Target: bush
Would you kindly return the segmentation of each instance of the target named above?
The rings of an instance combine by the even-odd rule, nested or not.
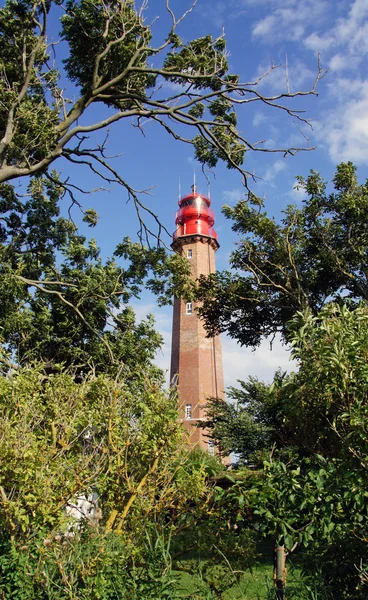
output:
[[[3,542],[0,551],[0,598],[18,600],[154,600],[171,596],[171,591],[177,579],[170,573],[171,562],[167,560],[168,554],[162,551],[161,545],[146,544],[145,548],[141,549],[138,562],[133,549],[126,542],[123,536],[112,533],[105,535],[97,534],[88,528],[71,536],[57,534],[52,537],[30,536],[27,543],[17,544],[12,541]]]

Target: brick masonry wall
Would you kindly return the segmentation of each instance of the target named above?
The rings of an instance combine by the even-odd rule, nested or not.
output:
[[[192,314],[187,314],[187,304],[180,299],[175,299],[174,304],[172,341],[171,380],[178,374],[178,382],[180,417],[183,421],[183,425],[190,437],[190,444],[198,445],[205,450],[209,449],[205,430],[199,429],[194,426],[199,420],[205,419],[205,412],[206,398],[213,396],[218,397],[224,397],[224,386],[221,341],[219,335],[215,338],[207,338],[205,330],[195,311],[197,305],[193,303]],[[181,237],[174,242],[175,249],[180,250],[186,257],[190,249],[193,256],[189,259],[194,280],[201,274],[206,275],[215,272],[215,252],[217,245],[213,239],[198,235]],[[185,419],[185,407],[188,403],[192,405],[192,419]]]

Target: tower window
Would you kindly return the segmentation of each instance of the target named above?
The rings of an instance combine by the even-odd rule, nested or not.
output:
[[[208,454],[213,456],[215,453],[215,447],[214,440],[208,440]]]
[[[187,252],[187,258],[191,258],[193,257],[193,253],[192,249],[188,249]]]
[[[192,404],[186,404],[185,407],[185,419],[191,419],[192,417]]]
[[[193,311],[193,307],[191,302],[188,302],[186,305],[186,313],[187,315],[191,315]]]

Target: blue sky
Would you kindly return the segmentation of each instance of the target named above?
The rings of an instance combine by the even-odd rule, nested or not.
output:
[[[238,73],[243,81],[254,81],[273,64],[280,66],[261,82],[260,91],[266,94],[277,94],[286,90],[286,62],[291,92],[311,89],[317,72],[317,57],[320,52],[321,64],[328,72],[317,88],[319,95],[294,99],[292,107],[304,110],[314,129],[303,127],[300,133],[300,123],[277,110],[257,104],[240,107],[238,125],[243,135],[253,142],[264,140],[264,147],[273,148],[305,145],[304,133],[318,149],[284,158],[282,154],[247,153],[245,167],[260,178],[254,189],[257,194],[264,196],[267,209],[278,218],[286,204],[302,202],[302,194],[294,189],[295,175],[308,175],[310,168],[320,171],[326,180],[331,180],[337,162],[352,160],[359,168],[359,178],[364,181],[368,174],[368,0],[229,0],[223,1],[199,0],[194,10],[181,25],[178,33],[185,40],[209,34],[218,37],[224,28],[229,53],[230,72]],[[147,123],[144,129],[145,137],[129,123],[119,123],[110,129],[109,154],[121,154],[113,164],[134,188],[150,190],[146,197],[147,206],[157,214],[169,231],[173,232],[179,177],[183,194],[190,189],[195,168],[199,190],[206,192],[207,186],[190,146],[176,142],[154,123]],[[126,204],[126,195],[120,187],[105,185],[106,189],[89,196],[79,196],[84,206],[97,208],[101,220],[93,232],[105,257],[111,255],[116,245],[127,234],[134,239],[138,228],[132,205]],[[254,354],[237,347],[235,343],[223,338],[225,376],[227,385],[252,373],[269,380],[277,366],[289,367],[288,355],[277,341],[271,353],[267,342]],[[239,174],[220,165],[209,176],[211,183],[211,197],[221,246],[217,255],[218,269],[226,269],[230,253],[236,240],[229,223],[220,213],[222,204],[232,205],[244,195]],[[153,298],[144,293],[135,307],[139,318],[152,311],[156,316],[158,327],[165,339],[164,351],[158,357],[159,365],[169,368],[169,343],[171,327],[171,309],[157,309]],[[158,16],[153,26],[154,43],[164,39],[170,23],[164,0],[152,0],[146,11],[147,22]],[[64,172],[89,189],[99,187],[100,183],[83,170],[60,164]],[[191,5],[185,0],[172,0],[170,5],[178,15]],[[99,117],[105,112],[96,107],[94,116]],[[57,25],[54,21],[52,35],[56,36]],[[67,89],[70,97],[76,92],[72,89]]]

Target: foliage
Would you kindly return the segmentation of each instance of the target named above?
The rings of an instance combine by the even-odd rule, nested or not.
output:
[[[268,151],[254,146],[237,131],[234,106],[259,101],[302,119],[290,106],[280,104],[281,98],[315,93],[322,71],[319,67],[315,83],[309,92],[284,93],[273,97],[264,97],[257,89],[257,81],[252,85],[240,82],[239,77],[228,72],[226,44],[223,35],[216,39],[209,36],[183,42],[176,32],[181,22],[195,7],[196,2],[178,19],[167,2],[166,8],[171,24],[166,38],[157,46],[152,45],[151,27],[144,20],[145,4],[138,10],[132,0],[97,1],[85,0],[7,0],[0,13],[1,56],[0,113],[0,183],[17,177],[39,173],[60,157],[88,166],[104,178],[121,184],[137,200],[134,191],[114,169],[106,158],[103,144],[85,146],[85,141],[91,132],[100,130],[125,119],[134,119],[138,127],[142,128],[142,118],[154,121],[175,137],[194,146],[197,159],[204,165],[214,166],[220,158],[231,168],[238,168],[246,179],[247,172],[240,167],[246,150]],[[59,6],[63,9],[61,20],[61,37],[67,47],[67,56],[60,65],[57,42],[48,42],[47,25],[60,15]],[[75,101],[68,100],[59,82],[61,77],[74,83],[81,93]],[[97,104],[108,106],[110,110],[100,121],[94,122],[92,106]],[[174,95],[164,83],[178,83],[184,88]],[[182,124],[195,133],[192,138],[184,137],[180,131]],[[301,148],[282,148],[278,150],[294,154]],[[63,184],[69,189],[67,179]]]
[[[368,310],[365,303],[350,306],[331,303],[327,305],[315,318],[309,313],[296,315],[289,325],[292,354],[300,365],[299,371],[286,378],[280,391],[284,400],[285,411],[290,427],[294,430],[300,448],[329,456],[348,457],[363,463],[368,448],[364,424],[367,401],[366,393],[368,380],[367,357],[368,346],[367,329]],[[314,430],[308,432],[306,428],[314,423]]]
[[[368,208],[368,184],[358,184],[355,168],[351,162],[338,165],[333,181],[334,191],[328,193],[326,183],[317,172],[312,171],[307,179],[297,177],[297,186],[305,191],[307,196],[301,208],[294,205],[287,206],[280,224],[259,206],[259,201],[241,201],[234,208],[224,207],[224,214],[233,221],[233,229],[240,237],[236,250],[231,254],[230,263],[235,272],[222,272],[200,279],[199,298],[205,302],[199,311],[211,335],[224,330],[243,345],[256,347],[264,336],[272,336],[279,331],[287,338],[286,324],[297,311],[304,311],[308,306],[315,315],[330,298],[347,297],[355,300],[368,298],[366,268],[368,252],[368,233],[366,216]]]
[[[256,553],[254,532],[248,528],[240,530],[238,526],[234,527],[229,511],[222,507],[222,518],[220,518],[220,511],[212,507],[211,512],[203,515],[192,529],[188,529],[173,540],[172,552],[173,560],[173,570],[189,574],[196,579],[192,584],[194,597],[203,598],[221,598],[224,592],[242,580],[244,573],[255,565]],[[228,522],[224,519],[228,515]]]
[[[210,467],[203,461],[195,467],[181,448],[175,398],[162,393],[162,375],[150,363],[161,342],[150,319],[137,325],[128,304],[146,280],[164,303],[187,275],[186,263],[176,256],[168,258],[162,248],[143,248],[125,239],[114,255],[125,260],[123,268],[112,259],[102,262],[96,242],[80,236],[71,219],[60,218],[60,200],[68,194],[72,206],[79,205],[76,195],[85,191],[48,168],[61,157],[79,167],[87,167],[104,182],[121,184],[135,204],[140,224],[140,239],[151,235],[141,216],[142,204],[136,191],[114,168],[106,153],[106,138],[88,141],[88,136],[124,119],[142,129],[144,120],[153,121],[175,138],[192,145],[201,164],[213,166],[220,160],[240,171],[246,185],[248,173],[241,167],[246,151],[258,149],[237,131],[234,106],[256,101],[298,115],[280,100],[289,93],[266,97],[234,75],[229,74],[225,41],[208,36],[182,43],[176,32],[182,18],[176,18],[167,1],[166,5],[172,24],[165,41],[156,47],[151,44],[151,30],[132,0],[97,1],[83,0],[8,0],[0,10],[0,210],[0,270],[1,376],[0,383],[0,488],[1,590],[4,597],[27,598],[147,598],[170,597],[172,586],[168,540],[206,508],[211,492],[205,482]],[[61,64],[57,42],[48,43],[47,28],[62,8],[61,36],[68,53]],[[77,524],[66,508],[76,510],[81,499],[94,506]],[[10,181],[27,176],[27,195],[20,195]],[[86,209],[82,220],[93,227],[99,218],[93,209]],[[322,72],[320,68],[310,92],[294,92],[292,96],[314,94]],[[64,97],[64,84],[73,83],[74,102]],[[168,84],[179,83],[183,90],[173,95]],[[279,148],[284,153],[294,154],[301,148]]]
[[[280,405],[277,382],[282,382],[285,375],[280,371],[275,374],[274,387],[270,391],[270,386],[251,376],[247,381],[238,380],[239,388],[231,386],[227,391],[227,396],[230,401],[226,403],[217,398],[210,398],[206,405],[206,427],[210,427],[211,433],[221,453],[227,456],[233,453],[237,455],[237,465],[246,464],[260,465],[268,456],[271,448],[276,442],[278,456],[287,459],[293,451],[293,432],[285,421],[284,414]]]
[[[127,369],[132,368],[132,355],[142,369],[150,368],[150,361],[161,342],[150,319],[137,326],[127,303],[138,291],[144,279],[149,279],[148,286],[166,302],[171,297],[174,284],[178,295],[182,292],[188,265],[177,256],[167,258],[163,248],[149,248],[151,234],[160,239],[163,229],[155,216],[158,232],[151,232],[141,213],[145,210],[138,193],[115,169],[106,152],[107,137],[88,141],[89,136],[121,121],[143,129],[143,122],[152,121],[177,139],[192,144],[201,164],[214,166],[219,159],[248,177],[241,165],[245,151],[255,148],[237,132],[234,106],[259,101],[291,115],[295,112],[279,102],[286,94],[266,98],[257,91],[257,81],[253,87],[240,83],[238,77],[229,73],[225,39],[208,36],[183,42],[177,32],[181,22],[194,8],[195,3],[178,19],[167,1],[166,13],[171,22],[166,39],[158,46],[152,45],[151,27],[144,20],[145,2],[139,10],[132,0],[95,1],[87,0],[8,0],[0,9],[0,241],[1,279],[0,283],[1,361],[5,368],[38,360],[50,363],[50,369],[56,362],[101,371],[108,367],[113,373],[123,361]],[[87,167],[105,183],[122,185],[135,205],[140,226],[139,238],[148,242],[144,249],[126,240],[118,246],[115,256],[130,261],[124,270],[112,260],[102,263],[96,242],[80,236],[71,220],[59,217],[60,203],[65,196],[70,198],[71,206],[80,206],[77,196],[87,191],[49,168],[61,157],[82,169]],[[60,17],[64,59],[60,61],[58,41],[48,39],[48,27]],[[29,178],[26,195],[9,182],[25,176]],[[93,227],[98,220],[97,212],[87,208],[82,219]],[[181,84],[181,92],[172,95],[171,83]],[[320,68],[310,94],[314,94],[322,72]],[[74,101],[65,98],[72,81]],[[298,148],[282,148],[283,152],[295,153]],[[294,91],[293,97],[307,93]],[[98,113],[102,120],[93,121]]]
[[[248,471],[244,476],[237,478],[227,494],[229,502],[237,502],[242,520],[248,520],[250,510],[260,532],[291,550],[298,544],[309,549],[304,555],[305,568],[313,571],[318,564],[332,598],[365,598],[365,578],[359,576],[358,569],[367,563],[367,485],[368,441],[366,432],[367,402],[368,309],[365,303],[354,306],[330,303],[314,317],[309,310],[296,315],[289,325],[289,337],[292,347],[292,354],[299,364],[298,371],[282,378],[277,378],[270,388],[271,406],[277,398],[278,409],[273,427],[269,428],[270,457],[258,471]],[[277,429],[278,421],[288,431],[290,456],[287,462],[282,460]],[[261,418],[268,407],[267,401],[260,411]],[[257,431],[257,411],[253,417],[256,423],[251,432]],[[249,448],[253,438],[244,441],[244,447]]]
[[[65,6],[65,13],[62,19],[62,36],[69,43],[70,55],[64,62],[66,72],[70,79],[75,82],[83,94],[91,94],[91,88],[102,87],[117,78],[117,82],[107,85],[108,97],[99,100],[120,109],[129,110],[135,106],[134,98],[146,96],[146,89],[155,85],[156,75],[145,73],[148,59],[152,57],[153,51],[149,47],[151,36],[150,28],[144,25],[143,19],[137,13],[131,0],[107,4],[85,0],[78,2],[68,0]],[[129,76],[121,77],[122,73],[129,71],[132,61],[136,68]],[[86,56],[86,48],[90,49]],[[84,54],[84,60],[80,59]]]
[[[194,453],[195,468],[198,472],[198,458],[210,476],[209,483],[214,492],[207,496],[205,503],[191,502],[191,511],[180,515],[172,515],[177,523],[171,546],[171,553],[174,571],[194,577],[192,593],[194,597],[213,598],[222,597],[223,592],[240,581],[245,571],[254,566],[257,553],[255,545],[256,536],[249,524],[239,523],[238,514],[236,503],[223,502],[216,497],[215,490],[220,489],[219,485],[229,483],[227,474],[224,474],[222,465],[218,462],[214,464],[214,459],[199,451]]]
[[[27,367],[0,379],[0,459],[2,466],[0,477],[0,523],[2,554],[0,561],[0,590],[4,597],[25,598],[146,598],[169,597],[175,578],[171,575],[170,540],[182,527],[183,521],[195,523],[195,518],[208,503],[212,492],[206,483],[208,468],[204,455],[192,455],[183,447],[181,429],[177,417],[177,399],[162,392],[159,382],[142,374],[133,381],[120,375],[115,380],[111,376],[90,374],[76,382],[75,377],[61,369],[50,375],[40,368]],[[87,509],[79,502],[88,500]]]
[[[228,568],[229,561],[234,570],[244,570],[252,565],[255,559],[255,544],[254,533],[249,526],[240,528],[241,521],[238,517],[237,502],[232,505],[228,503],[217,502],[211,497],[208,505],[201,509],[201,514],[194,514],[189,521],[187,515],[178,520],[178,532],[172,544],[172,554],[175,566],[181,566],[183,562],[190,562],[192,568],[206,562],[208,570],[210,565],[222,563],[223,567]]]
[[[198,575],[182,574],[181,580],[178,584],[178,590],[177,597],[190,600],[212,600],[219,597],[225,600],[274,600],[275,596],[272,581],[272,562],[267,551],[267,556],[259,555],[257,562],[252,568],[248,569],[240,575],[240,582],[228,588],[221,594],[216,595],[215,589],[211,591],[205,581]],[[323,584],[318,580],[318,575],[312,579],[302,574],[298,566],[298,560],[295,565],[294,560],[288,565],[288,575],[287,598],[291,600],[327,600],[327,596],[324,592]]]
[[[164,248],[145,248],[126,239],[116,249],[115,258],[124,259],[124,266],[119,266],[112,258],[103,263],[95,240],[86,241],[78,232],[72,220],[60,216],[59,201],[63,191],[55,172],[51,178],[38,176],[31,179],[26,200],[21,202],[8,184],[2,184],[0,206],[3,213],[1,229],[0,249],[1,267],[0,296],[1,300],[0,317],[1,322],[0,339],[3,345],[2,364],[6,371],[12,356],[13,362],[22,365],[38,360],[49,364],[50,368],[55,364],[73,365],[80,370],[110,371],[116,373],[123,363],[125,372],[148,368],[155,372],[151,362],[161,344],[161,336],[155,332],[152,317],[136,325],[134,312],[129,306],[129,300],[138,296],[145,281],[162,302],[168,302],[174,286],[185,280],[188,267],[178,255],[168,256]],[[85,217],[93,227],[97,214],[87,210]]]
[[[177,579],[170,572],[170,561],[155,547],[147,543],[141,558],[141,566],[137,566],[123,538],[113,533],[97,535],[88,529],[69,537],[57,534],[51,538],[41,538],[30,537],[26,544],[3,543],[0,561],[0,594],[3,599],[9,597],[19,600],[39,600],[79,598],[85,600],[141,600],[154,600],[158,598],[170,598]]]
[[[135,497],[137,486],[142,480],[146,490],[157,483],[157,473],[153,475],[159,465],[163,467],[176,451],[180,434],[176,419],[176,398],[167,399],[160,389],[160,382],[146,380],[143,375],[133,383],[121,377],[115,381],[107,376],[87,376],[78,384],[73,377],[62,372],[48,376],[40,368],[20,370],[10,378],[1,378],[0,383],[1,421],[0,450],[2,466],[1,489],[3,500],[1,507],[2,531],[20,539],[31,530],[47,528],[58,531],[67,529],[68,519],[63,507],[77,494],[88,495],[93,489],[98,495],[101,514],[100,524],[106,525],[114,510],[121,515],[133,493],[137,507],[133,506],[132,511],[153,510],[145,494]],[[159,493],[154,501],[155,506],[159,501]]]

